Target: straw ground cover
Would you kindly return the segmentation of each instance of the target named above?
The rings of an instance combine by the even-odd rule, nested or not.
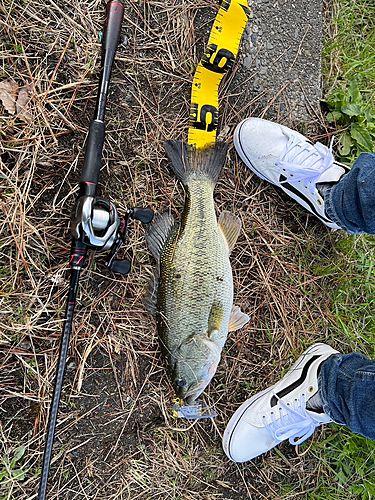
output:
[[[250,464],[231,464],[221,450],[221,435],[232,413],[249,395],[278,380],[304,348],[317,341],[329,341],[343,351],[350,349],[345,342],[332,336],[329,288],[342,270],[333,269],[321,277],[314,272],[323,260],[328,262],[340,255],[340,234],[331,232],[272,188],[257,180],[241,163],[232,148],[215,192],[217,211],[231,210],[242,218],[243,230],[232,256],[236,302],[252,319],[245,328],[229,336],[218,371],[204,397],[219,413],[216,419],[191,423],[174,419],[171,410],[173,395],[159,351],[154,322],[145,311],[141,297],[154,268],[141,225],[132,224],[124,255],[132,261],[132,273],[124,278],[108,273],[100,262],[100,255],[90,255],[81,280],[59,415],[49,485],[49,499],[183,499],[302,498],[318,488],[323,477],[333,491],[348,491],[326,472],[311,451],[301,456],[287,443]],[[100,51],[99,37],[103,20],[103,5],[97,0],[67,3],[59,0],[44,2],[1,1],[1,79],[9,79],[27,90],[29,116],[16,116],[1,107],[1,373],[1,448],[0,499],[35,499],[68,284],[69,219],[76,195],[86,133],[94,110]],[[186,139],[191,81],[217,11],[216,2],[174,1],[127,2],[122,37],[113,72],[107,114],[107,134],[101,176],[101,194],[115,202],[121,212],[132,206],[148,206],[157,211],[168,210],[178,218],[183,205],[183,192],[168,168],[162,145],[164,138]],[[228,141],[237,122],[250,114],[257,116],[263,113],[242,89],[246,78],[239,61],[221,89],[221,130]],[[329,142],[320,123],[309,123],[309,137]],[[332,436],[332,430],[320,429],[315,439]],[[279,112],[270,105],[266,117]],[[279,118],[288,124],[288,110]]]

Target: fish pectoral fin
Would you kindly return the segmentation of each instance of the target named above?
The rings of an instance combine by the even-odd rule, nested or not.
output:
[[[158,264],[160,260],[160,256],[165,245],[167,240],[173,231],[177,226],[173,216],[165,212],[161,214],[156,214],[152,222],[146,226],[146,232],[145,236],[147,244],[149,248]]]
[[[143,302],[146,309],[151,315],[156,316],[157,310],[157,298],[159,282],[159,276],[160,274],[159,269],[159,265],[158,265],[153,275],[150,279],[144,294]]]
[[[229,249],[229,253],[233,250],[241,230],[241,220],[235,215],[228,211],[223,211],[220,215],[218,221],[218,226],[222,232],[227,242]]]
[[[236,306],[233,306],[230,317],[228,331],[230,332],[235,331],[241,328],[246,324],[247,324],[250,319],[250,317],[246,314],[242,312],[241,313],[240,307]]]

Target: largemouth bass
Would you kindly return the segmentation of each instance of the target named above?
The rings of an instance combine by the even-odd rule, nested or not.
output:
[[[166,141],[165,147],[171,168],[184,187],[185,193],[185,205],[179,226],[168,213],[157,215],[146,230],[146,240],[157,264],[155,277],[146,297],[146,306],[156,317],[158,332],[162,353],[166,359],[173,385],[177,396],[187,404],[193,402],[205,389],[215,374],[228,333],[242,327],[250,318],[233,305],[233,281],[229,255],[235,244],[241,228],[241,220],[226,210],[216,219],[213,195],[214,188],[225,162],[227,145],[219,143],[209,149],[199,150],[178,141]]]

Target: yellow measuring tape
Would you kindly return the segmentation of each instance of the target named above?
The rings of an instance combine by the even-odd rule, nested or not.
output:
[[[250,14],[250,10],[247,5],[246,0],[223,0],[212,29],[206,51],[197,68],[192,85],[190,119],[188,141],[189,145],[195,145],[197,149],[202,149],[215,142],[218,119],[218,91],[219,85],[225,73],[233,66],[243,32]]]

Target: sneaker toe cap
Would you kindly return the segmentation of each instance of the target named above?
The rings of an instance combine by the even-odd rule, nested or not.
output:
[[[243,420],[242,420],[233,428],[225,431],[223,439],[223,448],[229,459],[235,462],[246,462],[270,450],[277,444],[273,439],[265,427],[257,427]]]
[[[264,156],[271,161],[275,162],[287,145],[289,138],[285,133],[281,125],[267,121],[255,118],[249,118],[240,123],[236,129],[235,133],[237,140],[236,147],[239,144],[242,150],[253,159],[260,161]]]

